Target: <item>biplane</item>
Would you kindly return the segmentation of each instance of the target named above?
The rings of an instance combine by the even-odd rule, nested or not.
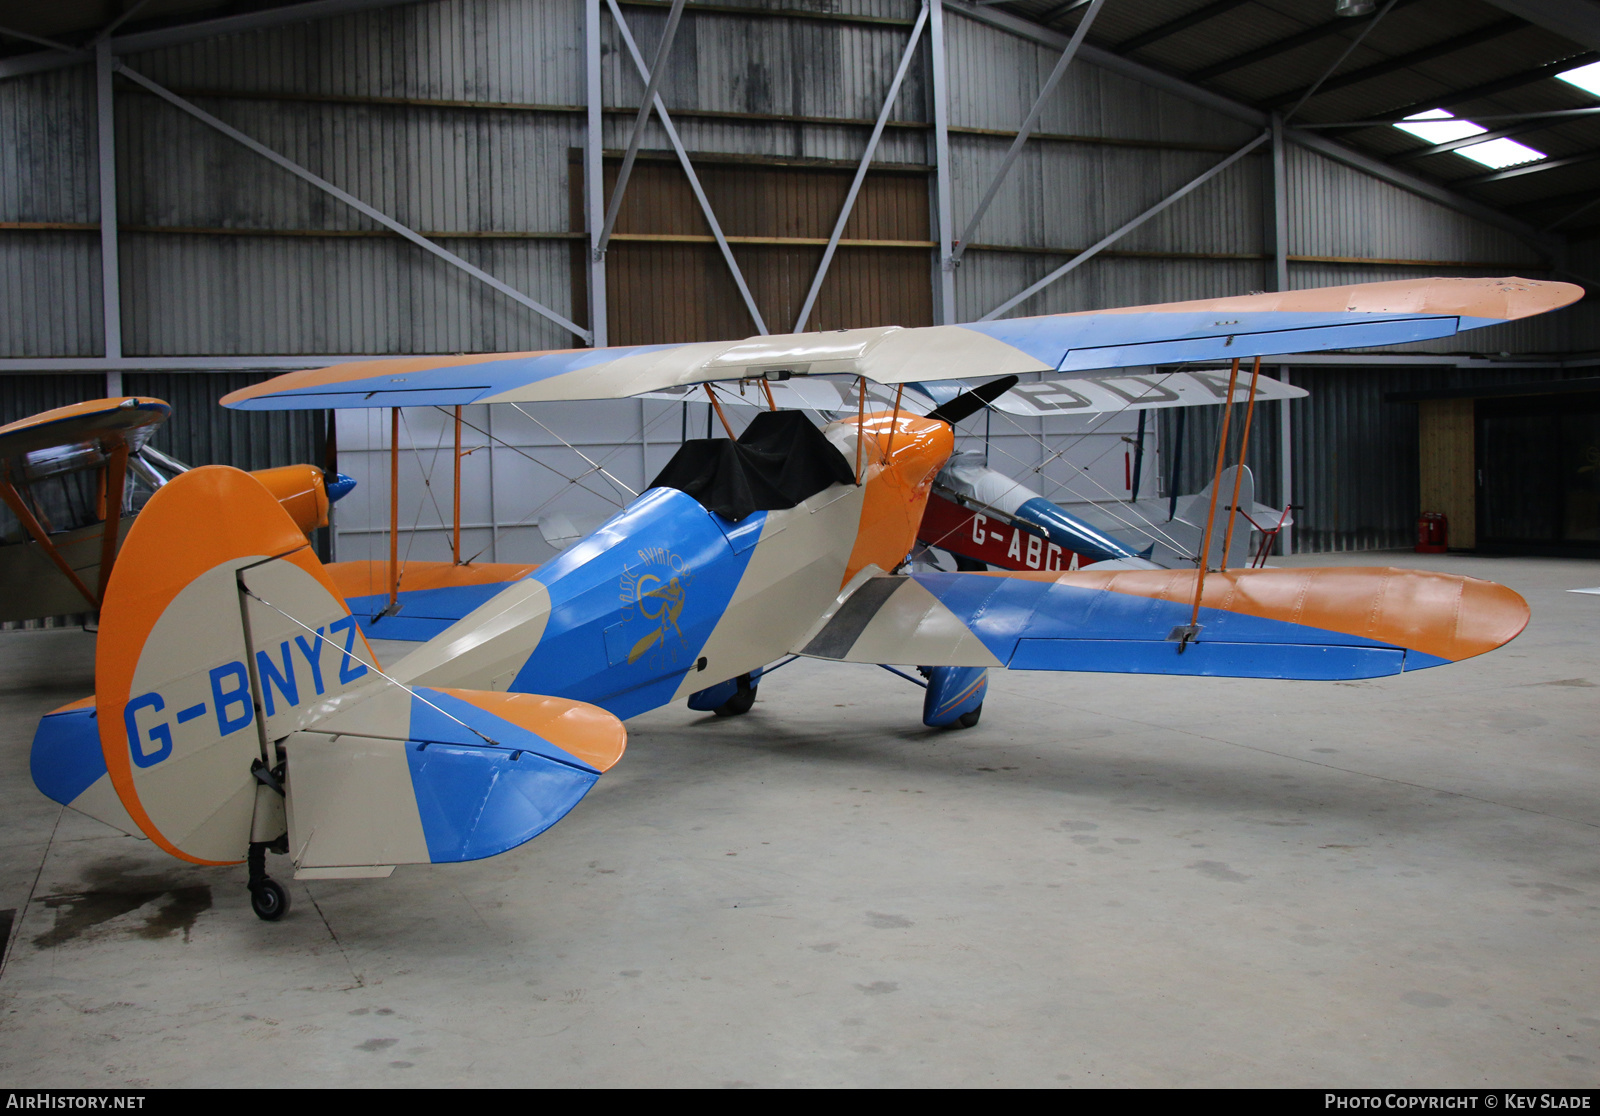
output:
[[[866,408],[866,386],[979,379],[1229,359],[1228,404],[1258,389],[1261,355],[1418,341],[1554,310],[1582,295],[1574,285],[1516,279],[1429,279],[927,328],[850,330],[699,344],[374,361],[288,374],[229,395],[224,404],[245,409],[434,406],[619,397],[683,387],[729,381],[755,391],[829,375],[852,378],[857,411],[822,426],[775,402],[736,437],[688,439],[643,494],[536,570],[464,588],[441,576],[436,595],[457,592],[445,628],[386,668],[378,662],[343,594],[289,516],[254,477],[222,466],[189,470],[155,492],[129,531],[103,600],[95,696],[43,718],[32,752],[35,781],[46,794],[198,864],[248,863],[253,907],[263,919],[282,915],[289,894],[264,871],[267,850],[289,854],[297,878],[384,877],[398,864],[467,861],[510,850],[555,824],[624,752],[623,720],[672,701],[735,714],[748,707],[764,671],[791,656],[922,669],[926,724],[972,723],[983,706],[989,668],[1317,680],[1371,678],[1444,665],[1495,649],[1520,633],[1530,613],[1516,592],[1486,581],[1408,569],[1209,568],[935,572],[908,566],[932,488],[954,452],[953,399],[928,414]],[[1224,435],[1209,496],[1208,532],[1217,525]]]
[[[152,494],[189,467],[153,447],[149,442],[172,408],[160,399],[122,396],[72,404],[0,426],[0,497],[10,516],[0,513],[0,622],[95,612],[100,608],[119,547],[135,517]],[[353,488],[354,481],[339,474],[329,479],[315,466],[291,465],[251,473],[274,496],[305,535],[328,524],[328,506]]]

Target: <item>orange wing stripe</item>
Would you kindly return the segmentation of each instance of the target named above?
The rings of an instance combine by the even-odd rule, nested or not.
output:
[[[539,695],[441,688],[441,691],[536,734],[603,772],[615,764],[625,750],[626,731],[621,721],[606,711],[587,703]]]
[[[1513,590],[1489,581],[1419,570],[1351,567],[1239,570],[1208,574],[1203,588],[1202,607],[1356,635],[1455,661],[1487,652],[1508,642],[1523,630],[1530,616],[1527,603]],[[1184,603],[1192,600],[1196,570],[1092,571],[989,573],[984,576],[1017,577]]]

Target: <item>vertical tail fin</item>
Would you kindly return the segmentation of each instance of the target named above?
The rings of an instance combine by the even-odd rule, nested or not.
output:
[[[296,522],[260,482],[235,468],[203,467],[184,473],[155,493],[133,525],[112,575],[102,612],[96,667],[96,702],[99,737],[110,783],[138,830],[172,855],[200,863],[229,863],[245,857],[259,785],[251,767],[278,763],[270,746],[311,714],[375,679],[360,661],[376,662]]]
[[[393,864],[473,859],[501,852],[535,836],[564,815],[623,751],[625,732],[617,719],[594,707],[539,696],[411,689],[389,682],[298,525],[259,480],[229,467],[205,467],[184,473],[157,492],[134,523],[113,573],[101,617],[94,712],[100,757],[66,747],[61,714],[46,719],[35,742],[36,782],[54,798],[70,792],[76,807],[143,834],[172,855],[204,865],[243,860],[251,844],[287,835],[298,866],[327,875],[372,875]],[[101,784],[93,759],[100,758],[116,806]]]

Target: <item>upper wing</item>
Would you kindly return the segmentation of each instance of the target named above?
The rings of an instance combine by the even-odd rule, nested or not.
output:
[[[0,460],[11,460],[25,454],[30,455],[29,465],[38,473],[38,464],[31,455],[51,456],[47,451],[64,451],[56,455],[65,461],[71,457],[70,451],[84,443],[95,442],[107,447],[125,443],[131,451],[140,450],[170,414],[170,405],[161,400],[143,397],[121,396],[82,402],[36,414],[0,427]],[[72,462],[80,469],[102,464],[98,458]],[[48,472],[64,471],[53,466]]]
[[[756,337],[740,341],[366,361],[287,374],[224,396],[225,406],[260,410],[427,405],[618,398],[694,383],[761,377],[849,374],[888,384],[1054,371],[1066,372],[1381,345],[1435,338],[1553,310],[1580,298],[1582,289],[1570,284],[1527,280],[1430,278],[954,325],[913,328],[888,327]]]
[[[1372,678],[1442,664],[1484,653],[1513,639],[1527,623],[1529,608],[1517,593],[1489,581],[1413,570],[1361,568],[1232,570],[1207,575],[1200,609],[1198,638],[1184,646],[1174,630],[1190,623],[1195,570],[1080,571],[1067,573],[921,573],[865,579],[797,652],[840,661],[1075,671],[1308,679]]]

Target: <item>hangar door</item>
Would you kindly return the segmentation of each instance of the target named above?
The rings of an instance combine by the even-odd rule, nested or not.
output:
[[[737,339],[757,332],[683,172],[673,156],[642,152],[634,166],[606,258],[609,343],[614,345]],[[770,333],[792,332],[854,173],[834,167],[696,161],[694,165]],[[903,170],[874,170],[867,175],[805,331],[889,325],[932,325],[932,267],[927,174],[920,167]],[[584,229],[581,157],[575,152],[570,170],[572,229]],[[584,244],[579,243],[573,255],[573,301],[587,321]],[[605,160],[606,198],[610,197],[621,158]]]
[[[1488,551],[1600,557],[1600,392],[1592,391],[1476,401],[1478,505],[1478,547]]]

